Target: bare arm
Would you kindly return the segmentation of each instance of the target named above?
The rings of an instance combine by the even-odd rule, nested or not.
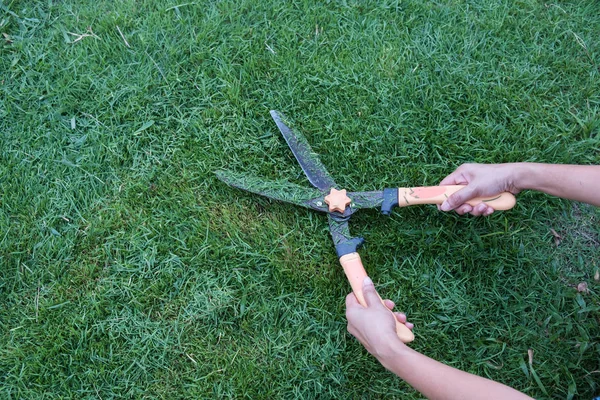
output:
[[[531,399],[522,393],[503,384],[455,369],[432,359],[411,349],[399,340],[395,331],[395,323],[389,312],[380,302],[372,282],[367,277],[363,285],[363,291],[368,307],[361,306],[351,292],[347,297],[346,301],[349,332],[357,338],[364,346],[372,354],[389,370],[404,380],[428,398],[444,400],[492,399]],[[396,314],[401,323],[406,321],[406,316],[402,314]]]
[[[600,189],[600,166],[594,165],[587,166],[578,165],[539,164],[533,163],[518,163],[515,172],[517,184],[523,189],[530,189],[540,191],[552,195],[564,198],[583,202],[597,206],[600,206],[600,195],[597,190]]]
[[[483,203],[473,207],[465,203],[470,199],[479,196],[490,196],[505,191],[515,194],[527,189],[535,190],[556,196],[600,206],[600,194],[596,191],[600,186],[600,166],[594,165],[589,166],[530,163],[511,163],[507,164],[464,164],[440,182],[440,185],[462,184],[467,186],[453,195],[439,208],[444,211],[455,210],[458,214],[470,213],[474,215],[489,215],[495,210]]]
[[[444,400],[449,399],[464,400],[485,398],[490,400],[499,399],[530,399],[530,397],[514,389],[500,383],[453,368],[434,360],[414,350],[403,344],[395,344],[389,352],[379,360],[386,368],[404,380],[428,398]]]

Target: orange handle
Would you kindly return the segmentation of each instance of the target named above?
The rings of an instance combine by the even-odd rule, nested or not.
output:
[[[350,283],[354,294],[359,302],[363,307],[367,307],[362,291],[363,280],[367,275],[362,263],[361,259],[358,253],[355,252],[342,256],[339,260]],[[410,329],[396,319],[395,315],[392,315],[396,323],[396,331],[397,335],[402,342],[408,343],[414,340],[414,335]],[[389,312],[393,314],[392,311]]]
[[[435,186],[425,187],[403,188],[398,188],[398,207],[402,207],[421,204],[441,204],[451,195],[466,186],[462,185],[450,185],[446,186]],[[496,210],[507,210],[513,208],[516,203],[516,198],[512,193],[504,192],[497,195],[489,197],[472,199],[466,203],[473,206],[484,202]]]

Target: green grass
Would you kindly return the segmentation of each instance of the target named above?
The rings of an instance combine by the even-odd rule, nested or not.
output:
[[[354,191],[436,183],[463,162],[511,162],[600,163],[600,3],[572,1],[367,1],[313,2],[123,0],[86,2],[0,0],[0,80],[0,397],[5,398],[242,398],[420,398],[409,386],[383,369],[346,331],[343,302],[349,288],[335,257],[325,216],[241,192],[218,182],[212,171],[223,168],[305,184],[303,176],[269,116],[269,109],[282,110],[304,134],[340,185]],[[515,209],[483,219],[444,214],[431,207],[403,209],[386,218],[376,211],[362,211],[353,218],[352,231],[368,240],[361,255],[383,295],[395,300],[416,325],[413,348],[450,365],[506,383],[537,398],[589,398],[600,393],[600,283],[592,278],[600,266],[600,211],[540,194],[522,193]],[[587,281],[590,293],[577,293],[576,284]],[[556,248],[551,227],[564,238]],[[94,35],[76,39],[90,27]],[[535,352],[530,366],[528,349]]]

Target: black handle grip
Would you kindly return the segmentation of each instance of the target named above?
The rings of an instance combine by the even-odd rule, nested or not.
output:
[[[383,200],[381,208],[381,212],[385,215],[390,215],[393,208],[394,207],[398,206],[398,188],[389,188],[383,190]]]

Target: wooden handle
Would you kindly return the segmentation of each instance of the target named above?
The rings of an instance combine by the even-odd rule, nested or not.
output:
[[[361,259],[358,253],[355,252],[342,256],[339,260],[350,283],[354,294],[359,302],[363,307],[367,307],[367,304],[364,298],[362,290],[363,280],[367,275],[362,263]],[[398,321],[392,311],[390,311],[396,323],[396,332],[399,339],[404,343],[408,343],[414,340],[414,333],[402,323]],[[387,308],[380,297],[379,299],[387,309]]]
[[[450,185],[446,186],[435,186],[425,187],[403,188],[398,188],[398,207],[402,207],[421,204],[441,204],[452,194],[465,187],[465,185]],[[496,210],[507,210],[513,208],[516,203],[516,198],[512,193],[504,192],[490,197],[470,199],[467,203],[473,207],[483,202],[490,206]]]

